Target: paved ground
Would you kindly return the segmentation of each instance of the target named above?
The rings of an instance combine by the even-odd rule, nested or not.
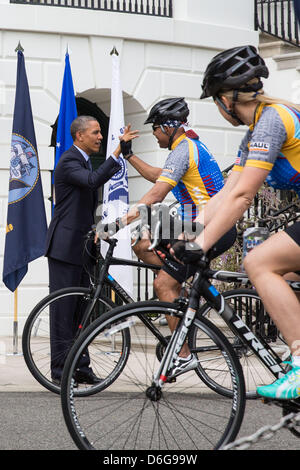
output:
[[[18,347],[19,354],[13,354],[13,346],[11,338],[1,339],[0,344],[0,398],[1,402],[0,413],[1,430],[0,437],[0,450],[77,450],[66,428],[61,411],[60,397],[45,390],[38,384],[28,371]],[[259,401],[248,401],[244,420],[239,437],[246,436],[252,434],[263,426],[278,423],[281,417],[281,410],[275,406],[264,405]],[[273,435],[272,439],[265,441],[260,441],[249,449],[253,450],[300,450],[300,441],[286,429],[282,429]]]

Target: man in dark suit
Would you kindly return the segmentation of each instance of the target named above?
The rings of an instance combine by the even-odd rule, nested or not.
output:
[[[121,167],[118,162],[118,158],[121,152],[120,145],[110,157],[93,172],[89,156],[98,152],[103,138],[98,121],[89,116],[80,116],[74,120],[71,126],[71,133],[73,140],[73,145],[61,157],[54,172],[54,193],[55,205],[54,214],[48,230],[45,256],[48,256],[50,292],[65,287],[89,286],[89,278],[83,266],[87,262],[83,259],[85,236],[94,223],[94,215],[97,205],[97,189],[108,181]],[[75,319],[76,307],[72,301],[65,299],[55,303],[50,313],[51,369],[52,381],[59,384],[65,359],[78,325],[78,319]],[[75,380],[80,383],[97,383],[100,379],[96,377],[89,365],[89,354],[83,354],[76,375]],[[124,140],[133,138],[134,132],[125,129]]]

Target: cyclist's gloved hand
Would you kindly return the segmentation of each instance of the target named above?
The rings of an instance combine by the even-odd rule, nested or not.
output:
[[[202,257],[204,253],[200,246],[196,243],[191,241],[182,240],[178,240],[170,243],[172,251],[171,253],[180,261],[185,264],[191,264],[199,261]]]
[[[129,141],[120,140],[121,151],[124,158],[127,159],[132,155],[133,155],[132,148],[132,142],[131,140]]]

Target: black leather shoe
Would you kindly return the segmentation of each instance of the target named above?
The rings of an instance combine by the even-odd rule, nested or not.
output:
[[[76,371],[73,376],[76,382],[79,383],[84,383],[92,385],[95,385],[101,383],[102,381],[100,378],[95,375],[93,371],[91,371],[87,373],[79,371]]]
[[[52,383],[57,386],[60,387],[61,385],[61,381],[60,377],[59,379],[53,379],[52,377]],[[78,386],[78,382],[75,380],[73,384],[73,387],[77,388]]]
[[[52,378],[52,383],[58,386],[62,385],[61,384],[61,379]]]

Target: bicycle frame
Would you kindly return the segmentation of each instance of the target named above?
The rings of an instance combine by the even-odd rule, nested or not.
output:
[[[277,378],[281,377],[285,373],[281,365],[281,359],[274,352],[263,338],[255,335],[233,309],[227,304],[225,302],[223,297],[213,285],[207,280],[207,274],[209,277],[209,270],[203,273],[197,272],[194,280],[195,288],[199,289],[200,294],[212,305],[234,334],[237,337],[252,350],[255,355],[260,359],[271,373]]]
[[[217,290],[208,280],[210,278],[228,282],[238,281],[245,284],[248,280],[246,273],[214,270],[207,267],[199,270],[194,277],[187,307],[182,320],[169,341],[164,337],[151,321],[140,315],[140,319],[145,325],[166,348],[164,356],[159,369],[154,377],[154,385],[161,387],[167,379],[167,372],[172,366],[176,360],[188,333],[188,329],[195,317],[199,306],[199,300],[202,295],[216,310],[236,337],[237,337],[252,350],[255,355],[263,362],[269,371],[277,378],[281,377],[285,373],[281,365],[281,360],[262,337],[256,336],[233,309],[225,303],[223,296]],[[125,303],[132,303],[133,300],[117,281],[108,273],[109,265],[124,265],[154,269],[160,269],[160,266],[143,263],[136,261],[113,257],[113,252],[117,243],[116,239],[112,238],[107,240],[109,247],[103,263],[100,269],[99,280],[97,283],[91,304],[87,308],[82,321],[82,328],[86,325],[88,319],[101,293],[104,283],[109,284],[117,293]],[[300,288],[300,283],[294,282],[289,283],[295,290]],[[180,297],[179,301],[185,299]]]
[[[76,337],[77,337],[86,326],[93,310],[97,302],[98,298],[100,298],[102,290],[105,284],[110,285],[116,292],[124,303],[132,303],[134,301],[122,287],[108,272],[110,265],[120,265],[133,266],[148,269],[153,269],[160,270],[160,265],[149,264],[137,261],[113,257],[113,252],[119,240],[113,238],[106,240],[109,245],[106,255],[100,268],[99,277],[91,293],[91,301],[86,308],[79,328]],[[162,343],[165,347],[167,345],[167,341],[161,334],[157,328],[153,325],[151,321],[145,318],[141,318],[143,322]]]
[[[110,245],[103,263],[100,270],[99,282],[97,285],[92,304],[91,304],[83,318],[87,320],[101,292],[104,283],[106,283],[114,289],[124,303],[132,303],[134,301],[122,287],[108,272],[109,266],[114,265],[122,265],[139,267],[151,269],[160,269],[160,265],[153,265],[125,259],[113,257],[113,252],[118,240],[112,238],[107,241]],[[244,273],[208,269],[207,274],[208,276],[217,280],[228,282],[247,282],[249,277]],[[141,315],[140,319],[144,324],[160,342],[164,347],[168,347],[169,343],[166,339],[150,320]],[[189,321],[191,322],[194,318],[190,312],[189,315]],[[185,302],[186,298],[179,298],[179,302]],[[197,310],[199,306],[199,298],[198,300],[198,305],[196,309]],[[176,355],[173,359],[174,362],[177,357]],[[181,346],[178,351],[179,353]]]
[[[195,274],[192,285],[187,307],[183,313],[182,319],[176,329],[173,333],[162,359],[159,368],[153,378],[153,386],[157,389],[161,389],[168,378],[168,370],[171,370],[186,339],[191,325],[195,319],[199,305],[199,300],[201,296],[214,305],[217,309],[219,314],[231,318],[235,316],[237,321],[240,321],[250,335],[251,331],[231,309],[225,302],[223,297],[208,280],[201,276],[200,271]],[[232,273],[225,271],[218,271],[207,269],[206,276],[229,281],[236,280],[247,280],[246,274],[234,272]],[[283,372],[282,368],[278,365],[280,372]],[[250,348],[256,353],[254,347]],[[281,360],[278,357],[278,362]]]
[[[159,369],[154,376],[154,385],[161,388],[163,384],[167,381],[167,371],[172,368],[187,337],[189,327],[194,320],[199,306],[199,298],[202,296],[216,311],[225,322],[235,336],[241,340],[242,344],[246,345],[252,350],[254,354],[277,379],[286,373],[281,364],[282,362],[280,358],[270,347],[263,337],[253,333],[240,317],[225,301],[223,295],[207,280],[210,278],[231,282],[234,280],[244,281],[248,279],[246,274],[237,272],[217,271],[207,268],[198,271],[195,275],[191,290],[187,309],[183,314],[182,320],[170,339]],[[293,281],[287,281],[294,290],[300,290],[300,283]],[[210,349],[209,345],[206,350]]]

